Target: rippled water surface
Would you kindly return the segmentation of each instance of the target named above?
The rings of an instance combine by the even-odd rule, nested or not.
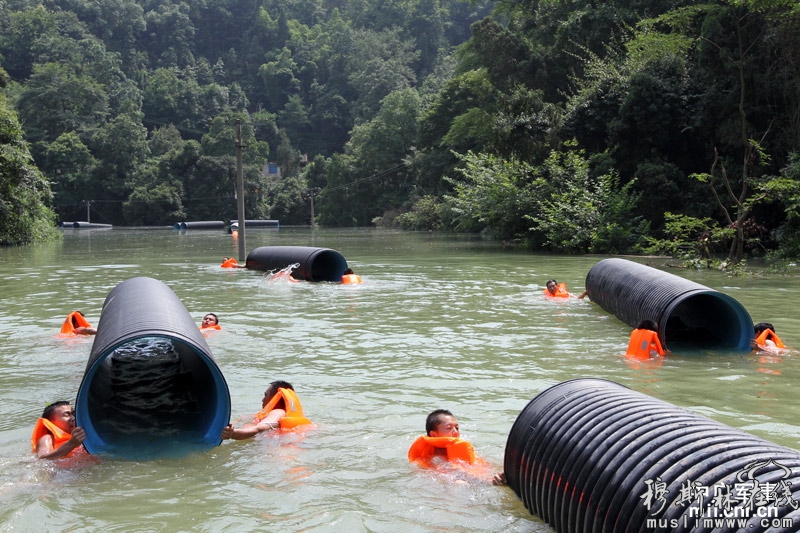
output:
[[[766,358],[743,353],[678,353],[651,364],[628,364],[623,357],[631,328],[587,300],[547,301],[541,296],[546,279],[558,278],[574,293],[581,292],[587,270],[601,258],[546,255],[515,251],[473,237],[364,230],[249,230],[246,250],[268,245],[316,246],[337,249],[364,280],[361,285],[273,282],[257,271],[219,269],[223,256],[238,256],[237,242],[221,231],[127,230],[66,230],[63,243],[0,250],[2,306],[0,310],[0,390],[4,415],[0,421],[0,530],[221,531],[551,531],[528,512],[511,491],[477,480],[457,484],[451,475],[420,471],[405,459],[409,445],[423,430],[426,413],[436,408],[450,408],[479,455],[501,471],[507,434],[520,411],[536,394],[561,381],[585,376],[609,379],[792,448],[800,447],[797,354]],[[199,324],[204,312],[217,312],[223,328],[207,340],[229,386],[234,421],[240,423],[257,411],[267,382],[284,378],[294,385],[315,428],[305,433],[231,442],[187,458],[138,462],[108,459],[82,462],[69,468],[32,458],[29,433],[47,401],[76,398],[93,339],[56,337],[65,314],[79,308],[95,326],[106,294],[124,279],[147,275],[168,284]],[[730,277],[718,272],[671,271],[733,296],[747,308],[755,321],[772,321],[788,346],[800,346],[800,321],[795,311],[800,279],[796,273]],[[664,260],[639,260],[662,267]]]

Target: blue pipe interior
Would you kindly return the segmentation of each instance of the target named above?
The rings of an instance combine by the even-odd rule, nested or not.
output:
[[[200,349],[175,338],[148,335],[130,338],[98,355],[85,373],[76,401],[77,424],[86,431],[85,447],[91,454],[108,455],[134,460],[142,460],[160,457],[178,457],[213,447],[220,443],[220,434],[230,418],[230,400],[226,382],[216,363]],[[168,354],[154,354],[147,346],[167,347]]]
[[[753,337],[753,322],[748,312],[734,299],[728,295],[717,291],[703,291],[674,301],[664,310],[665,322],[661,336],[670,350],[715,349],[750,350],[750,341]]]

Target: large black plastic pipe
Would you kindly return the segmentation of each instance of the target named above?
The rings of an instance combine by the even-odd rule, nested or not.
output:
[[[659,337],[664,347],[671,350],[704,349],[749,350],[753,332],[753,322],[745,308],[731,296],[678,276],[628,260],[613,258],[597,262],[587,274],[585,286],[591,300],[630,326],[635,328],[641,320],[648,319],[657,322]]]
[[[74,221],[71,226],[75,229],[103,229],[112,228],[112,224],[96,223],[92,223],[84,221]]]
[[[283,269],[293,264],[299,264],[293,270],[291,275],[296,279],[308,281],[318,281],[341,282],[342,276],[347,267],[347,263],[342,254],[335,250],[324,248],[293,246],[266,246],[256,248],[249,253],[246,260],[246,267],[249,269],[265,271],[275,271]]]
[[[763,491],[766,483],[789,498],[778,502],[762,501],[763,511],[772,513],[767,521],[754,510],[747,513],[745,499],[734,499],[732,506],[748,524],[719,522],[715,531],[797,531],[799,511],[793,507],[800,498],[800,452],[770,442],[689,411],[631,390],[611,381],[585,378],[563,382],[540,393],[523,409],[510,430],[505,451],[504,469],[508,483],[529,510],[560,532],[614,532],[703,531],[716,511],[712,500],[717,485],[720,491],[757,479]],[[708,495],[702,507],[691,496],[683,500],[690,488],[700,494],[701,487],[708,487]]]
[[[103,306],[90,356],[76,400],[77,424],[86,431],[85,447],[91,453],[139,460],[165,456],[182,456],[194,451],[201,451],[219,444],[221,432],[230,419],[230,396],[226,382],[200,330],[179,299],[166,284],[151,278],[139,277],[124,281],[110,291]]]
[[[280,226],[279,220],[265,219],[255,220],[244,220],[245,227],[252,228],[279,228]],[[237,220],[230,220],[229,231],[237,229],[239,224]]]
[[[192,229],[224,229],[225,225],[223,221],[190,221],[188,222],[177,222],[173,225],[173,229],[183,230]]]

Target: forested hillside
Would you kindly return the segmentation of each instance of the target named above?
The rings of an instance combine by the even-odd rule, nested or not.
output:
[[[315,223],[330,226],[394,225],[402,228],[484,232],[493,238],[561,252],[653,252],[736,259],[773,253],[793,258],[800,254],[800,13],[794,0],[614,0],[404,1],[242,0],[164,1],[104,0],[15,0],[0,2],[0,64],[7,75],[0,113],[21,128],[34,165],[46,180],[29,180],[39,203],[38,220],[83,220],[89,203],[93,220],[120,225],[164,225],[180,220],[235,219],[235,124],[242,121],[247,218],[279,218],[282,224],[309,224],[313,197]],[[23,211],[6,190],[20,190],[3,184],[2,215],[11,220]],[[14,183],[10,167],[3,162],[0,181]],[[265,173],[269,161],[279,166],[280,175]],[[2,243],[31,241],[3,235]]]

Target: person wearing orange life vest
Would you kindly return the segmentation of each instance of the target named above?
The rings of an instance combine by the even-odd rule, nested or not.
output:
[[[569,294],[566,288],[566,283],[558,283],[555,279],[551,279],[546,282],[546,288],[544,291],[544,296],[551,298],[568,298]]]
[[[87,335],[95,335],[97,331],[96,329],[91,327],[90,323],[85,319],[82,312],[77,310],[68,314],[63,323],[61,328],[60,333],[64,334]]]
[[[776,335],[774,326],[770,323],[766,322],[762,322],[754,325],[754,332],[755,338],[751,342],[751,348],[755,350],[759,350],[771,353],[779,353],[785,346],[781,339]]]
[[[219,325],[219,321],[218,316],[214,313],[207,313],[202,320],[200,327],[201,331],[206,330],[221,330],[221,326]]]
[[[244,440],[255,436],[260,433],[280,429],[290,429],[302,425],[312,424],[304,415],[302,407],[292,385],[288,382],[279,380],[270,383],[264,394],[262,401],[262,410],[255,415],[251,423],[246,424],[241,428],[234,428],[233,424],[228,424],[223,430],[221,436],[222,440],[232,439],[237,440]]]
[[[645,319],[641,321],[631,333],[628,347],[626,352],[626,356],[633,357],[640,359],[649,359],[654,351],[656,356],[662,356],[666,353],[660,342],[658,335],[658,326],[654,321]]]
[[[361,277],[355,274],[352,268],[348,268],[343,272],[342,279],[342,284],[358,284],[362,282]]]
[[[461,439],[458,421],[451,412],[445,409],[436,409],[426,417],[426,435],[418,437],[412,444],[408,452],[408,460],[426,468],[433,468],[445,462],[459,460],[471,464],[482,461],[476,456],[473,448],[469,442]],[[506,475],[502,472],[494,475],[492,483],[496,485],[506,485]]]
[[[239,264],[235,258],[225,257],[224,256],[221,266],[221,268],[246,268],[246,266],[242,265]]]
[[[85,431],[75,425],[75,413],[68,401],[57,401],[47,406],[38,420],[31,437],[32,451],[41,459],[55,459],[72,456],[82,451],[82,444],[86,436]]]

